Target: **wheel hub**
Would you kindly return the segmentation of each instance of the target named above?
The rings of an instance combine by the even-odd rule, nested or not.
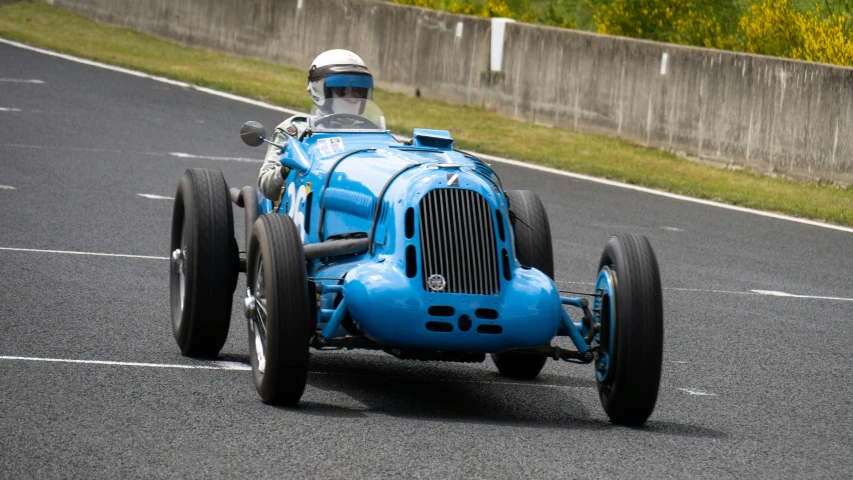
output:
[[[181,248],[177,248],[172,252],[171,257],[171,266],[173,270],[177,273],[182,274],[184,273],[184,265],[186,257],[185,254]]]
[[[252,292],[247,288],[247,293],[244,299],[244,314],[247,319],[252,320],[255,315],[257,310],[255,297],[250,293]]]

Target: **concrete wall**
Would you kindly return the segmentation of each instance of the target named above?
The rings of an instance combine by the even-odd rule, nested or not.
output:
[[[641,144],[682,152],[709,160],[802,178],[849,184],[853,181],[853,69],[605,36],[576,31],[513,23],[507,24],[502,72],[489,72],[491,20],[363,0],[54,0],[54,4],[75,10],[92,18],[189,44],[267,60],[305,70],[316,55],[329,48],[349,48],[362,56],[371,68],[380,87],[457,103],[483,106],[520,119],[619,136]]]

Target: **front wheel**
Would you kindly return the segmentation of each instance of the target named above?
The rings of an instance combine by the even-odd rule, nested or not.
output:
[[[254,225],[248,250],[250,254],[247,276],[248,292],[246,303],[251,364],[255,385],[262,400],[269,404],[291,406],[298,403],[306,387],[309,358],[309,341],[313,328],[303,245],[299,233],[290,217],[278,214],[268,214],[259,217]]]
[[[663,309],[660,276],[657,260],[647,237],[631,234],[619,234],[609,240],[601,256],[594,303],[595,320],[599,326],[599,332],[592,343],[598,346],[595,364],[597,384],[602,405],[612,423],[626,425],[643,425],[652,412],[656,403],[661,373],[663,345]]]

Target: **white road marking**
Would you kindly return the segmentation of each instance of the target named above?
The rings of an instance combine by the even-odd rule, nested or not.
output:
[[[828,300],[839,301],[853,301],[853,298],[836,297],[826,296],[801,295],[797,294],[792,294],[784,292],[777,291],[761,290],[752,290],[752,292],[758,295],[793,298],[810,299]]]
[[[210,365],[163,364],[157,363],[96,360],[11,356],[0,356],[0,360],[79,364],[157,368],[165,368],[195,370],[246,371],[251,371],[251,367],[243,363],[227,361],[212,361]],[[550,388],[595,389],[594,387],[581,387],[561,385],[530,383],[477,380],[445,379],[433,378],[432,381],[455,383],[489,384],[515,386],[538,387]],[[335,376],[354,376],[393,380],[417,380],[411,377],[389,376],[381,376],[361,374],[327,372],[309,371],[309,374]]]
[[[740,291],[732,291],[712,289],[683,288],[677,287],[664,287],[663,290],[686,292],[709,293],[713,293],[735,295],[758,295],[754,292]]]
[[[292,115],[302,114],[302,112],[277,106],[263,102],[218,91],[211,89],[190,84],[129,69],[106,64],[69,55],[55,52],[0,38],[0,43],[7,44],[19,48],[32,51],[62,59],[108,70],[148,79],[184,88],[191,88],[209,94],[258,106],[269,109],[278,111]]]
[[[196,155],[187,153],[179,152],[169,152],[168,155],[180,158],[184,158],[201,159],[223,161],[235,161],[251,163],[262,163],[263,159],[258,159],[242,157],[228,157],[210,156]]]
[[[0,107],[0,112],[20,112],[21,110],[22,109],[16,108],[4,107]]]
[[[698,390],[683,388],[679,388],[676,390],[679,390],[691,395],[700,396],[717,396],[717,394],[713,393],[703,392]]]
[[[70,251],[35,249],[0,247],[0,251],[13,251],[39,253],[64,254],[76,255],[99,256],[111,257],[134,258],[142,259],[165,260],[169,260],[169,257],[146,256],[140,255],[120,254],[102,253],[90,252]]]
[[[600,228],[604,228],[612,231],[627,230],[625,231],[648,230],[662,230],[678,232],[683,232],[684,230],[676,227],[666,226],[651,226],[629,225],[604,224],[598,223],[594,223],[589,226]]]
[[[229,361],[214,361],[213,363],[217,364],[224,370],[250,371],[251,371],[251,367],[248,365],[242,363]]]
[[[112,361],[70,359],[11,356],[0,356],[0,360],[10,360],[58,363],[85,364],[95,365],[124,366],[158,368],[188,369],[203,370],[238,370],[229,366],[221,365],[192,365],[170,364],[162,364],[142,362],[134,362]]]
[[[160,152],[144,152],[124,150],[114,150],[97,148],[57,146],[22,144],[0,144],[0,147],[27,148],[43,150],[64,150],[90,152],[104,153],[131,154],[162,157],[169,156],[181,158],[202,159],[220,161],[234,161],[250,163],[262,163],[263,159],[258,159],[243,157],[233,157],[211,156],[198,155],[180,152],[170,152],[166,153]]]
[[[565,171],[510,159],[480,153],[471,151],[470,153],[482,159],[502,163],[519,167],[620,188],[628,189],[653,195],[720,208],[813,226],[841,231],[853,234],[853,228],[845,227],[773,213],[767,212],[684,196],[652,189]],[[293,115],[302,115],[306,113],[277,106],[252,99],[189,84],[128,69],[45,50],[20,43],[0,38],[0,42],[20,48],[71,61],[161,82],[186,88],[192,88],[199,91],[220,97]]]
[[[46,82],[36,79],[22,79],[4,78],[0,78],[0,82],[17,83],[41,84],[45,84]]]
[[[151,194],[146,194],[141,193],[137,194],[137,195],[145,198],[159,200],[174,200],[174,197],[162,196]]]
[[[17,188],[12,186],[4,185],[0,185],[0,189],[5,190],[16,190]]]
[[[794,294],[776,291],[762,290],[740,291],[732,291],[712,289],[685,288],[675,287],[662,287],[666,291],[706,293],[712,293],[730,295],[738,295],[755,296],[759,295],[780,297],[821,300],[834,301],[853,301],[853,298],[826,296],[822,296]],[[573,285],[594,286],[595,284],[591,282],[556,281],[556,285]]]

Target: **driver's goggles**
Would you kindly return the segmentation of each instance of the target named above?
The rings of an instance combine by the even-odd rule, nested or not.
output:
[[[329,87],[334,97],[339,98],[353,98],[366,99],[368,98],[369,88],[346,86],[340,86],[338,87]]]

